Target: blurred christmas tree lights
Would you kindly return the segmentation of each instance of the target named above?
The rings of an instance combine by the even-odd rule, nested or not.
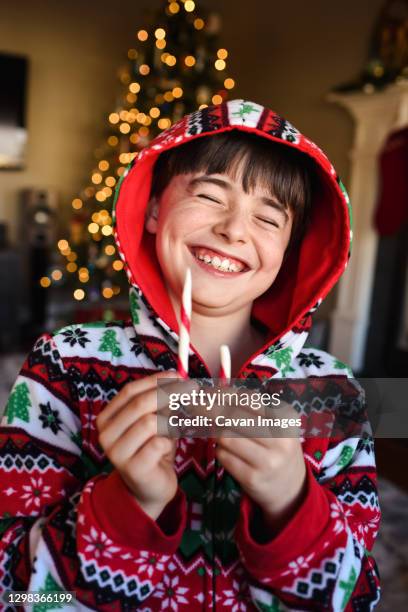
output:
[[[120,294],[129,285],[114,244],[111,213],[114,189],[127,166],[142,148],[159,133],[188,113],[211,104],[219,104],[228,98],[228,93],[235,85],[234,79],[226,75],[228,51],[219,45],[220,18],[217,14],[199,10],[192,0],[165,1],[149,27],[136,31],[135,46],[127,50],[127,63],[119,69],[119,77],[122,87],[114,109],[108,116],[108,129],[103,143],[95,152],[96,161],[91,171],[89,184],[71,201],[72,212],[69,224],[69,236],[62,237],[57,244],[61,265],[53,267],[49,275],[40,279],[41,287],[66,284],[72,290],[72,298],[77,301],[104,302]]]

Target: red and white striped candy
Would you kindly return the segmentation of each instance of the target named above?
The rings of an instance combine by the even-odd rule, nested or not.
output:
[[[219,374],[220,381],[223,385],[227,385],[230,383],[231,375],[231,357],[228,345],[220,345],[220,359],[221,363],[220,372],[220,376]]]
[[[192,295],[191,297],[192,288],[191,269],[187,268],[181,303],[180,314],[179,336],[178,359],[178,371],[185,379],[188,378],[188,364],[190,340],[191,314],[192,306]]]

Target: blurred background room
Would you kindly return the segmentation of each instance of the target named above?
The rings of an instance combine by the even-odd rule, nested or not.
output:
[[[274,109],[321,146],[336,166],[349,192],[353,207],[353,251],[347,271],[317,313],[308,344],[335,354],[360,377],[405,378],[408,372],[408,0],[275,1],[271,0],[137,0],[106,1],[2,0],[0,4],[0,413],[26,353],[40,334],[76,322],[128,317],[127,279],[112,238],[112,209],[115,188],[131,159],[149,140],[189,111],[235,97],[253,100]],[[378,610],[407,611],[408,605],[408,440],[400,438],[376,440],[382,522],[375,552],[382,578],[383,598]]]

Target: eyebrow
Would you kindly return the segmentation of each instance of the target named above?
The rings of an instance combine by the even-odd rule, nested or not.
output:
[[[205,175],[201,175],[203,176],[196,177],[190,180],[188,184],[188,188],[194,188],[196,185],[204,183],[214,184],[229,191],[233,190],[232,189],[232,185],[228,181],[218,178]],[[281,203],[277,200],[262,196],[256,199],[261,200],[264,204],[269,206],[273,208],[279,212],[284,216],[285,220],[285,225],[288,221],[289,217],[286,211],[286,207]]]
[[[217,178],[204,175],[198,177],[194,178],[188,183],[188,187],[194,187],[198,184],[205,183],[211,183],[230,191],[233,189],[230,183],[222,179]]]

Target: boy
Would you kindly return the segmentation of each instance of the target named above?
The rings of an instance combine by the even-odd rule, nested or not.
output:
[[[339,442],[325,438],[252,439],[219,437],[217,447],[205,439],[181,438],[178,442],[156,434],[157,379],[176,375],[179,304],[186,267],[191,267],[193,278],[193,306],[189,368],[190,378],[217,376],[219,344],[226,343],[231,348],[233,377],[263,381],[271,378],[347,377],[348,367],[323,351],[304,348],[312,314],[346,268],[351,238],[348,199],[333,168],[322,152],[285,120],[256,103],[236,100],[195,112],[161,134],[139,154],[119,186],[115,200],[116,240],[129,277],[132,321],[71,326],[38,340],[22,369],[7,406],[1,437],[1,515],[3,519],[0,571],[1,591],[75,591],[77,610],[291,610],[372,610],[379,599],[378,578],[371,551],[379,520],[372,441],[354,438]]]

